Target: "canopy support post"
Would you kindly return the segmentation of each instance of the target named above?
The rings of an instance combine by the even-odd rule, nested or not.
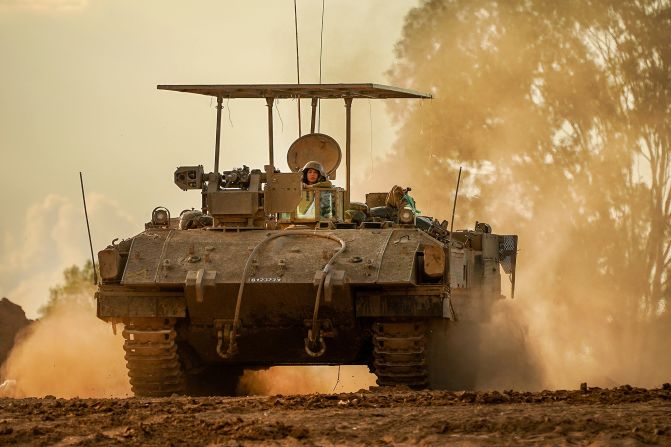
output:
[[[350,201],[351,172],[351,113],[352,97],[344,98],[345,102],[346,114],[346,179],[345,202],[345,210],[349,209]]]
[[[316,113],[317,106],[318,102],[318,98],[314,97],[311,100],[311,133],[315,133]]]
[[[268,110],[268,125],[269,147],[269,164],[274,167],[274,163],[273,140],[273,106],[275,98],[271,97],[267,97],[266,99]]]
[[[219,172],[219,160],[220,148],[221,126],[221,121],[222,103],[223,99],[220,95],[217,98],[217,103],[216,110],[217,108],[216,129],[215,149],[214,172],[215,174]]]

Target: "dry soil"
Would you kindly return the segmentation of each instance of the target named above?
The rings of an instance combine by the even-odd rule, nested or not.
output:
[[[595,388],[571,391],[515,392],[449,392],[375,388],[355,393],[252,397],[85,399],[32,398],[28,399],[0,398],[0,445],[224,445],[443,445],[447,443],[458,445],[616,445],[630,446],[655,444],[671,445],[671,385],[665,384],[659,389],[650,390],[625,386],[607,390]]]

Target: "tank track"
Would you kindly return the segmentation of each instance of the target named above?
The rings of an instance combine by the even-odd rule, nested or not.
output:
[[[183,394],[185,390],[185,379],[180,362],[175,341],[176,333],[173,327],[154,328],[148,327],[141,327],[130,325],[123,330],[125,357],[132,390],[136,396],[151,397],[171,396],[173,394]]]
[[[428,384],[426,329],[426,324],[422,322],[375,322],[372,327],[373,337],[373,350],[374,360],[373,365],[379,386],[392,386],[403,385],[416,389],[426,388]]]

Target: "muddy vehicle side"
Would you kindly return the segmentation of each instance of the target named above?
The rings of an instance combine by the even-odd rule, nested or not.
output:
[[[486,319],[491,304],[502,297],[500,266],[514,276],[517,236],[493,234],[487,224],[477,223],[474,230],[449,232],[446,223],[417,214],[407,189],[395,187],[388,193],[368,193],[365,203],[350,202],[350,115],[352,99],[427,98],[416,92],[370,84],[341,85],[163,86],[158,88],[214,96],[218,100],[217,139],[214,171],[206,173],[201,165],[177,168],[174,182],[183,190],[199,190],[202,195],[201,208],[172,218],[168,210],[156,207],[144,231],[98,252],[102,282],[97,291],[98,318],[123,326],[124,346],[131,384],[135,395],[159,396],[177,393],[204,394],[232,393],[243,369],[287,365],[367,364],[383,386],[402,384],[417,388],[437,386],[431,372],[446,367],[432,357],[430,346],[438,345],[433,326]],[[287,160],[292,172],[281,173],[273,165],[272,104],[275,99],[296,97],[318,99],[344,99],[346,108],[346,187],[312,189],[303,185],[300,167],[308,160],[318,160],[334,178],[341,159],[340,147],[330,136],[314,133],[302,136],[289,148]],[[263,98],[268,105],[269,164],[260,169],[242,168],[219,172],[219,134],[222,98]]]

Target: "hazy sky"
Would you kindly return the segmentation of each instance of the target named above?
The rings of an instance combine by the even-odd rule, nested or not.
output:
[[[290,83],[296,80],[293,0],[242,1],[90,0],[0,0],[0,151],[2,171],[0,193],[3,212],[0,221],[0,294],[22,305],[31,317],[48,296],[48,288],[59,281],[63,267],[84,262],[89,256],[77,172],[84,171],[95,252],[104,247],[115,237],[127,237],[139,232],[155,206],[166,205],[176,216],[182,209],[200,206],[198,192],[181,192],[171,181],[177,165],[204,164],[207,170],[212,168],[215,110],[209,98],[156,90],[156,84],[255,83]],[[393,59],[393,45],[399,39],[404,16],[417,0],[325,0],[323,82],[387,82],[385,74]],[[245,165],[262,168],[267,159],[265,101],[232,100],[223,111],[221,169]],[[354,179],[383,176],[370,169],[374,159],[387,153],[395,137],[383,102],[355,101],[353,112]],[[318,82],[321,0],[298,0],[301,82]],[[297,136],[296,102],[280,100],[275,115],[275,157],[277,166],[286,171],[285,150]],[[344,147],[344,107],[340,101],[323,107],[321,132],[331,133]],[[304,113],[303,128],[309,127],[308,114]],[[354,188],[353,199],[362,192]]]

